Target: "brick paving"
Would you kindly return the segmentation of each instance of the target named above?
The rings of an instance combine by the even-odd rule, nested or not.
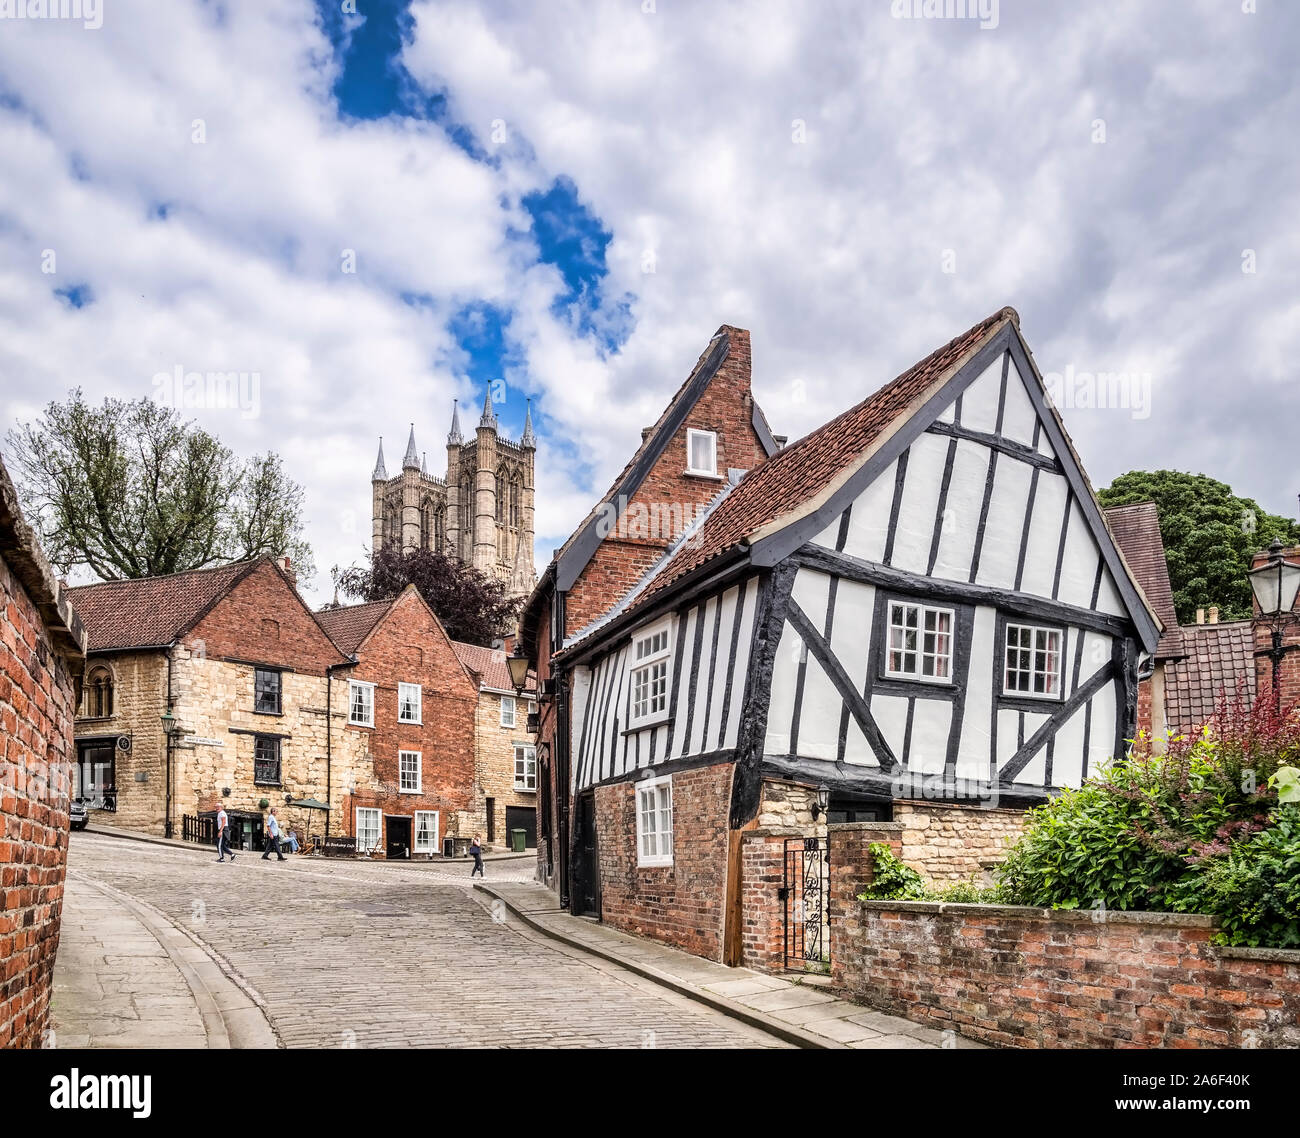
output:
[[[232,864],[217,864],[211,849],[185,849],[86,833],[72,835],[69,866],[75,875],[135,897],[196,936],[257,998],[283,1044],[292,1047],[784,1047],[781,1040],[654,984],[618,966],[548,940],[507,916],[504,906],[470,890],[469,865],[458,862],[393,865],[294,857],[282,864],[245,853]],[[532,876],[531,860],[488,863],[489,881],[526,881]],[[69,897],[68,916],[95,934],[95,917],[76,909],[82,890]]]

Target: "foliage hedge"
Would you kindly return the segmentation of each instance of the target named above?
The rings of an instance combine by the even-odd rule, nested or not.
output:
[[[875,846],[875,877],[862,899],[972,901],[1064,909],[1082,908],[1203,913],[1220,918],[1219,944],[1300,948],[1300,714],[1294,709],[1279,716],[1261,703],[1249,710],[1239,701],[1222,704],[1200,736],[1172,738],[1160,754],[1141,736],[1127,760],[1029,812],[1026,830],[1010,851],[991,889],[967,883],[935,890],[917,873],[894,858],[887,846]]]

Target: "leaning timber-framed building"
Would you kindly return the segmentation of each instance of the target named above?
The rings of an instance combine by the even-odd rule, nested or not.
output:
[[[1022,336],[1016,311],[1006,307],[945,345],[862,402],[797,442],[722,474],[700,516],[577,628],[565,618],[564,549],[524,610],[522,643],[538,655],[543,690],[556,849],[540,868],[571,908],[732,963],[769,964],[791,932],[767,902],[785,872],[783,843],[802,836],[815,843],[828,821],[899,822],[914,835],[911,859],[935,879],[964,879],[998,856],[1028,806],[1082,780],[1124,749],[1133,732],[1138,682],[1162,630],[1119,551]],[[670,482],[679,472],[666,448],[639,460]],[[665,413],[691,431],[685,389]]]

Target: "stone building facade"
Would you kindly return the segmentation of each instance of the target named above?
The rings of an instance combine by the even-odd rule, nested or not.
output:
[[[467,837],[476,827],[475,719],[479,693],[441,624],[414,586],[409,586],[393,600],[324,610],[315,616],[339,648],[356,662],[341,679],[340,692],[347,714],[342,730],[344,752],[359,755],[355,789],[344,788],[340,831],[358,838],[358,852],[392,858],[430,856],[440,851],[445,837]]]
[[[202,571],[81,587],[68,592],[89,633],[89,686],[76,725],[75,793],[88,802],[92,825],[205,840],[218,807],[227,809],[237,845],[260,844],[266,812],[274,806],[283,825],[304,834],[325,832],[328,817],[342,816],[344,788],[350,785],[379,786],[367,752],[346,732],[349,659],[331,641],[297,593],[289,568],[266,558]],[[305,801],[331,806],[329,811],[298,804]]]
[[[53,971],[60,933],[66,863],[73,721],[84,664],[85,633],[19,509],[14,485],[0,463],[0,1047],[46,1047]]]
[[[475,717],[475,830],[490,845],[509,848],[512,830],[523,829],[527,850],[537,846],[538,822],[538,780],[536,740],[529,726],[529,716],[537,711],[535,680],[530,676],[529,685],[519,694],[512,688],[504,650],[454,642],[456,652],[479,688]]]
[[[413,424],[400,473],[390,478],[386,469],[381,440],[377,462],[372,475],[372,549],[376,551],[392,545],[438,551],[505,582],[511,596],[527,596],[534,586],[534,463],[536,447],[530,408],[522,437],[516,442],[501,436],[489,393],[485,397],[482,415],[472,438],[464,438],[455,409],[447,442],[446,472],[442,478],[429,474],[424,456],[417,449]]]

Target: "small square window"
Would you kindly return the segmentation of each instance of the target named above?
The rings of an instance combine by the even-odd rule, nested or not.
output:
[[[951,681],[953,645],[953,610],[892,601],[889,608],[888,642],[886,649],[885,671],[887,677],[946,683]]]
[[[420,684],[398,683],[399,722],[422,724],[422,688]]]
[[[422,753],[417,751],[399,751],[399,791],[403,793],[420,793],[422,788]]]
[[[717,476],[717,437],[715,432],[688,429],[687,436],[688,462],[687,473]]]
[[[1060,699],[1062,686],[1062,631],[1057,628],[1008,624],[1006,630],[1004,666],[1004,693],[1049,699]]]
[[[255,668],[255,712],[265,714],[280,714],[282,710],[282,688],[281,673],[277,670]]]

